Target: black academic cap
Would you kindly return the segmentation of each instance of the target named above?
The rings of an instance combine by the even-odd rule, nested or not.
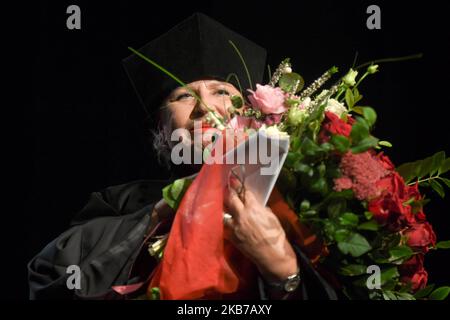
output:
[[[230,73],[236,73],[243,90],[250,87],[245,68],[238,54],[229,42],[231,40],[239,50],[247,66],[253,84],[262,83],[266,60],[266,50],[205,15],[200,13],[196,13],[180,23],[164,34],[147,44],[137,51],[160,65],[186,83],[205,78],[213,78],[225,80]],[[168,76],[140,57],[133,53],[123,61],[129,77],[146,111],[150,114],[157,110],[159,105],[173,88],[181,86]],[[229,82],[235,84],[239,90],[236,81],[231,78]]]

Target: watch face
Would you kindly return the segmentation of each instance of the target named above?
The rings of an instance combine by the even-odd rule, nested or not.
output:
[[[298,286],[300,281],[299,277],[294,277],[296,278],[290,279],[286,282],[284,287],[285,291],[290,292],[291,292],[296,290]]]

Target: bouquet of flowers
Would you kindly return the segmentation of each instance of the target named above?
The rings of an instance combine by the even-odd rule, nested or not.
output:
[[[448,286],[433,290],[433,285],[427,286],[427,272],[423,266],[424,257],[430,249],[449,248],[450,241],[437,242],[431,225],[427,222],[423,207],[428,201],[418,188],[430,188],[444,198],[444,185],[450,188],[450,180],[441,176],[450,170],[450,160],[443,151],[423,160],[404,164],[396,168],[386,155],[381,151],[381,147],[392,147],[389,142],[379,140],[370,133],[378,116],[372,107],[358,106],[362,98],[358,88],[362,80],[378,71],[378,65],[370,64],[363,75],[358,78],[358,72],[352,69],[331,88],[318,91],[337,70],[333,67],[302,91],[304,81],[300,75],[292,71],[288,58],[279,65],[268,85],[257,85],[256,91],[250,91],[248,108],[243,112],[245,118],[252,118],[251,125],[255,128],[268,127],[289,134],[291,141],[290,150],[280,176],[278,185],[290,206],[299,216],[302,222],[309,223],[326,244],[329,254],[320,261],[329,270],[333,270],[345,295],[352,299],[387,299],[444,298],[449,292]],[[373,275],[375,271],[379,272],[378,281]],[[249,123],[240,119],[240,123]]]
[[[450,187],[450,180],[443,176],[450,170],[450,159],[441,151],[425,159],[401,165],[396,167],[381,149],[392,147],[388,141],[380,140],[371,134],[377,118],[374,108],[359,105],[363,97],[359,90],[359,85],[365,78],[378,72],[379,66],[373,63],[367,64],[357,69],[351,69],[326,90],[322,88],[338,70],[332,67],[305,89],[302,76],[294,72],[289,59],[285,59],[274,72],[269,83],[248,91],[247,102],[238,96],[232,97],[231,119],[225,120],[212,113],[208,117],[212,125],[221,129],[225,128],[268,131],[290,136],[290,149],[278,179],[277,187],[290,207],[298,216],[301,222],[308,225],[323,242],[327,252],[318,263],[333,275],[335,285],[350,299],[401,300],[428,299],[445,299],[450,291],[450,287],[435,288],[427,283],[428,274],[424,267],[424,258],[430,250],[450,248],[450,241],[437,242],[435,232],[425,216],[424,205],[429,201],[422,192],[432,190],[444,198],[444,186]],[[166,199],[171,204],[179,203],[187,184],[177,181],[163,191]]]

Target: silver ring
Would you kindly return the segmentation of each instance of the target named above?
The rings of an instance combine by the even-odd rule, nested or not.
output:
[[[224,212],[223,217],[223,222],[225,225],[230,223],[231,222],[233,217],[232,216],[231,214]]]

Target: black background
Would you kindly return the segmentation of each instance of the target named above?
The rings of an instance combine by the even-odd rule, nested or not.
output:
[[[350,1],[216,1],[204,2],[142,1],[91,2],[74,0],[68,1],[42,1],[32,7],[33,23],[23,41],[32,54],[27,56],[33,67],[27,78],[31,83],[31,102],[26,105],[21,124],[25,138],[26,159],[21,171],[25,174],[19,187],[21,198],[13,214],[20,226],[3,228],[8,238],[8,257],[5,298],[28,299],[26,262],[47,243],[66,229],[72,215],[84,205],[90,192],[112,185],[143,178],[158,178],[168,175],[157,166],[151,148],[144,113],[122,67],[121,60],[130,54],[127,47],[139,48],[194,12],[201,11],[267,49],[272,71],[284,57],[290,57],[295,69],[309,84],[334,64],[344,71],[352,65],[355,53],[359,52],[357,64],[375,59],[423,53],[423,59],[382,65],[379,73],[368,78],[361,86],[364,102],[377,110],[379,120],[375,132],[376,137],[392,142],[394,147],[386,152],[396,164],[423,158],[443,149],[449,154],[449,123],[447,118],[450,66],[449,32],[448,17],[450,6],[448,1],[413,2],[409,1],[382,2]],[[443,200],[434,195],[426,210],[440,241],[450,239],[449,199]],[[428,254],[426,261],[430,282],[450,285],[448,251],[439,251]],[[81,7],[81,30],[67,30],[66,25],[66,7],[75,3]],[[381,30],[370,30],[366,28],[367,8],[372,3],[381,7]]]

